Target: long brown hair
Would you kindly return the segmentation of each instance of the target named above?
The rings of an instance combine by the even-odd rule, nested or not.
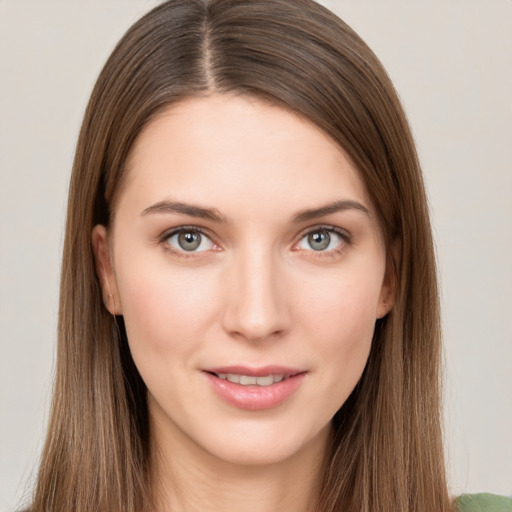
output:
[[[157,112],[182,99],[214,92],[253,96],[283,107],[311,120],[333,138],[352,159],[379,214],[387,245],[397,247],[394,258],[396,298],[392,313],[377,322],[370,357],[359,384],[333,419],[334,435],[327,460],[318,511],[403,512],[441,512],[449,509],[440,423],[440,320],[434,256],[428,210],[420,167],[408,124],[393,86],[378,59],[353,30],[331,12],[310,0],[167,0],[132,26],[116,47],[100,75],[87,108],[77,146],[70,187],[61,284],[56,379],[49,426],[31,511],[140,512],[149,508],[149,438],[146,389],[131,359],[121,318],[112,318],[103,305],[91,245],[91,232],[94,224],[108,225],[122,181],[125,161],[136,137]]]

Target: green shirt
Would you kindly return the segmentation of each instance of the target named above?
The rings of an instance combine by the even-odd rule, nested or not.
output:
[[[512,498],[505,497],[486,493],[482,493],[478,494],[464,494],[458,497],[456,501],[456,512],[512,512]]]

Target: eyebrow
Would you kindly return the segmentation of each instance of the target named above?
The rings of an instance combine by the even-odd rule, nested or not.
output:
[[[193,217],[207,219],[215,222],[226,223],[226,219],[219,211],[214,208],[206,208],[181,202],[167,201],[161,201],[145,209],[141,215],[145,215],[157,213],[173,213],[182,214]]]
[[[299,223],[304,222],[325,216],[342,211],[350,210],[354,209],[363,212],[369,216],[370,214],[368,208],[358,202],[350,200],[341,200],[339,201],[335,201],[326,205],[316,208],[303,210],[299,212],[294,216],[293,221],[295,223]]]
[[[186,203],[171,201],[161,201],[143,210],[142,215],[176,213],[198,218],[206,219],[220,223],[226,223],[227,219],[216,208],[207,208]],[[294,223],[300,223],[315,219],[339,212],[354,209],[369,215],[369,211],[365,206],[358,202],[350,200],[341,200],[332,202],[328,204],[317,208],[301,210],[292,219]]]

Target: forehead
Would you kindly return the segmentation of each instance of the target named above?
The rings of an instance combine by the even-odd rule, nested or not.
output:
[[[120,202],[141,209],[167,197],[212,205],[219,208],[242,208],[246,210],[258,205],[300,208],[307,202],[308,206],[332,200],[353,199],[370,203],[358,172],[345,153],[334,141],[314,124],[285,109],[253,98],[225,95],[213,95],[207,97],[191,98],[170,106],[155,117],[140,134],[131,150],[126,167],[126,181],[120,195]]]

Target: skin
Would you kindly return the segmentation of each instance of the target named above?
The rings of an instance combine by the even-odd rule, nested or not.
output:
[[[376,320],[389,312],[393,299],[386,268],[386,251],[376,214],[356,169],[337,144],[313,124],[281,108],[245,97],[213,95],[175,103],[150,122],[136,140],[127,164],[127,178],[117,199],[112,226],[95,226],[92,237],[105,303],[111,313],[124,315],[131,352],[138,369],[147,386],[155,482],[162,510],[307,511],[314,506],[332,417],[353,390],[366,364]],[[213,390],[203,369],[234,364],[250,366],[281,365],[297,368],[306,373],[298,389],[282,403],[264,410],[244,410],[225,402]],[[183,226],[204,232],[201,245],[194,251],[184,251],[170,231]],[[161,204],[176,201],[213,210],[223,221],[170,210]],[[301,212],[348,200],[342,210],[297,217]],[[313,250],[310,234],[331,236],[326,249]]]

